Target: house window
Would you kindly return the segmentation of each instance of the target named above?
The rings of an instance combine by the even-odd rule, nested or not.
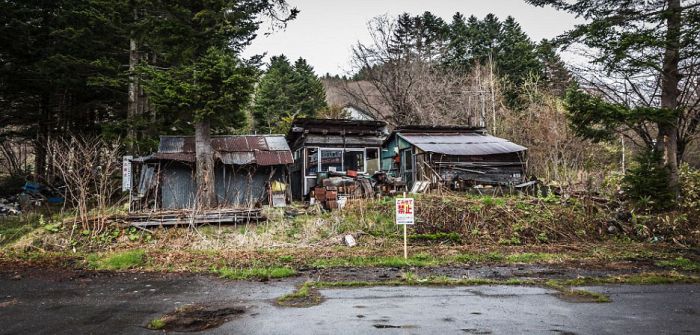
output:
[[[370,174],[373,174],[380,170],[380,167],[379,152],[378,148],[367,148],[365,158],[366,156],[366,172]]]
[[[360,150],[355,150],[351,151],[345,151],[344,156],[344,166],[345,170],[353,170],[357,171],[364,172],[365,166],[364,155],[364,151]]]
[[[321,149],[321,172],[334,171],[342,171],[343,167],[342,162],[343,154],[343,150],[329,149]]]
[[[315,175],[318,171],[318,164],[319,162],[318,157],[318,153],[319,149],[317,148],[306,148],[306,154],[307,152],[306,161],[306,175]]]

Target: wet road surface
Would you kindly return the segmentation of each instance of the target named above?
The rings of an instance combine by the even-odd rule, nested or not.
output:
[[[306,308],[277,307],[273,299],[293,290],[300,278],[262,283],[224,281],[209,276],[164,274],[103,274],[54,276],[47,273],[22,277],[0,276],[0,334],[159,334],[143,327],[151,320],[184,305],[198,303],[210,306],[240,306],[246,311],[219,327],[201,332],[205,334],[696,334],[700,333],[700,285],[627,286],[621,285],[586,288],[610,295],[612,303],[580,303],[561,300],[552,290],[535,287],[503,286],[484,286],[439,288],[415,287],[378,287],[354,289],[329,289],[320,291],[325,299],[320,305]]]

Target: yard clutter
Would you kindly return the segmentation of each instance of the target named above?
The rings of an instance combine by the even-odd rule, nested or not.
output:
[[[18,215],[21,214],[21,210],[19,208],[19,204],[15,202],[11,202],[4,198],[0,198],[0,216]]]
[[[312,189],[310,196],[314,203],[316,203],[327,209],[342,209],[349,199],[372,198],[375,194],[375,189],[376,181],[365,174],[358,174],[358,172],[353,170],[349,170],[346,172],[337,172],[321,173],[318,175],[317,186]]]

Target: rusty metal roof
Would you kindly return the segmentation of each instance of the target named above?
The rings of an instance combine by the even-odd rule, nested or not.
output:
[[[216,158],[221,160],[225,164],[243,165],[247,164],[270,165],[293,164],[292,154],[283,135],[226,135],[224,136],[212,136],[211,142]],[[194,161],[195,143],[193,136],[160,136],[159,150],[153,157],[157,159],[189,161]]]
[[[255,159],[257,164],[263,166],[276,165],[285,164],[289,164],[293,163],[293,159],[291,151],[255,151]]]
[[[526,151],[527,148],[504,139],[489,135],[477,133],[397,133],[408,142],[424,151],[450,155],[468,156],[502,154]]]

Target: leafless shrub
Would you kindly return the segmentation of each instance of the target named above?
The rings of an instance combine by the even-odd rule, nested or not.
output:
[[[98,137],[69,136],[62,138],[55,139],[48,143],[47,153],[51,158],[53,165],[66,187],[66,201],[77,210],[77,217],[83,230],[88,230],[94,234],[102,232],[107,225],[109,207],[118,199],[120,183],[119,173],[121,169],[121,158],[122,150],[119,141],[107,142]]]

